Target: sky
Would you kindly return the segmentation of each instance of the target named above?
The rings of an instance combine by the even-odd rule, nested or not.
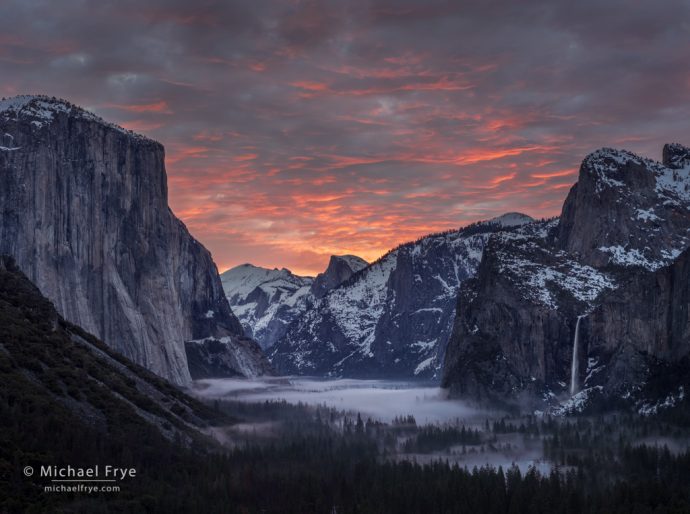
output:
[[[271,0],[234,1],[88,0],[0,0],[0,96],[40,93],[64,98],[165,144],[171,208],[213,255],[220,271],[245,262],[268,267],[286,267],[300,274],[315,274],[326,268],[330,254],[355,254],[372,261],[399,243],[515,210],[540,218],[557,215],[586,154],[600,147],[622,147],[658,159],[664,142],[690,143],[690,1],[573,0],[523,1],[353,0],[331,1]]]

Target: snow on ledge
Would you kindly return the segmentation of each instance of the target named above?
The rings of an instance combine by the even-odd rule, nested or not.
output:
[[[13,116],[17,119],[25,117],[31,119],[31,124],[38,129],[50,124],[54,121],[56,114],[62,113],[88,121],[95,122],[136,139],[156,142],[147,137],[124,128],[116,124],[104,120],[95,114],[65,100],[41,95],[21,95],[13,97],[0,99],[0,115],[6,119]]]

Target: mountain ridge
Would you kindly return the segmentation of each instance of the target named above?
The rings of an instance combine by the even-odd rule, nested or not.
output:
[[[484,242],[489,233],[500,230],[511,230],[518,226],[503,227],[504,217],[468,225],[461,229],[436,233],[399,245],[327,293],[289,327],[285,335],[270,351],[269,358],[282,373],[375,378],[386,377],[432,379],[439,369],[454,310],[457,285],[471,275],[478,262]],[[533,219],[521,214],[522,219],[512,218],[513,223],[528,222]]]

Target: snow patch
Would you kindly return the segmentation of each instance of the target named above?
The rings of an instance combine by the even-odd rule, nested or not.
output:
[[[432,365],[434,359],[433,357],[429,357],[418,364],[414,371],[415,376],[419,375],[422,371],[429,369]]]
[[[661,410],[669,409],[675,406],[679,402],[685,398],[684,386],[679,386],[677,392],[669,394],[664,400],[655,403],[647,402],[643,403],[638,409],[639,414],[645,416],[649,416],[657,414]]]
[[[30,124],[39,129],[52,123],[58,114],[65,114],[88,121],[95,122],[137,139],[148,140],[145,136],[138,134],[112,123],[107,122],[95,114],[63,100],[41,95],[22,95],[9,98],[0,99],[0,115],[6,119],[18,119],[23,118],[30,119]]]
[[[656,221],[661,219],[654,213],[654,209],[651,208],[646,210],[637,209],[636,214],[637,219],[645,222],[652,221]]]
[[[647,258],[639,249],[633,248],[625,248],[620,245],[607,246],[609,247],[603,246],[598,248],[599,251],[609,254],[611,263],[627,267],[634,266],[640,266],[652,271],[657,270],[666,264],[663,261],[653,260]]]
[[[593,397],[603,392],[603,386],[596,386],[584,389],[571,397],[566,401],[558,406],[550,410],[550,414],[557,416],[563,416],[571,414],[575,414],[583,412],[590,402]]]
[[[591,267],[566,258],[554,265],[547,265],[523,258],[512,256],[504,252],[500,252],[501,262],[500,272],[509,274],[513,278],[513,282],[522,286],[527,297],[552,309],[558,309],[558,304],[551,290],[554,286],[567,292],[579,301],[590,303],[594,302],[604,290],[608,290],[617,288],[614,280],[606,274]]]

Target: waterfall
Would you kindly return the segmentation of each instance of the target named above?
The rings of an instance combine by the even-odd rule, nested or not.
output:
[[[579,375],[579,335],[580,323],[584,315],[582,315],[577,317],[574,336],[571,369],[571,381],[570,390],[571,396],[577,394],[579,387],[578,379]]]

